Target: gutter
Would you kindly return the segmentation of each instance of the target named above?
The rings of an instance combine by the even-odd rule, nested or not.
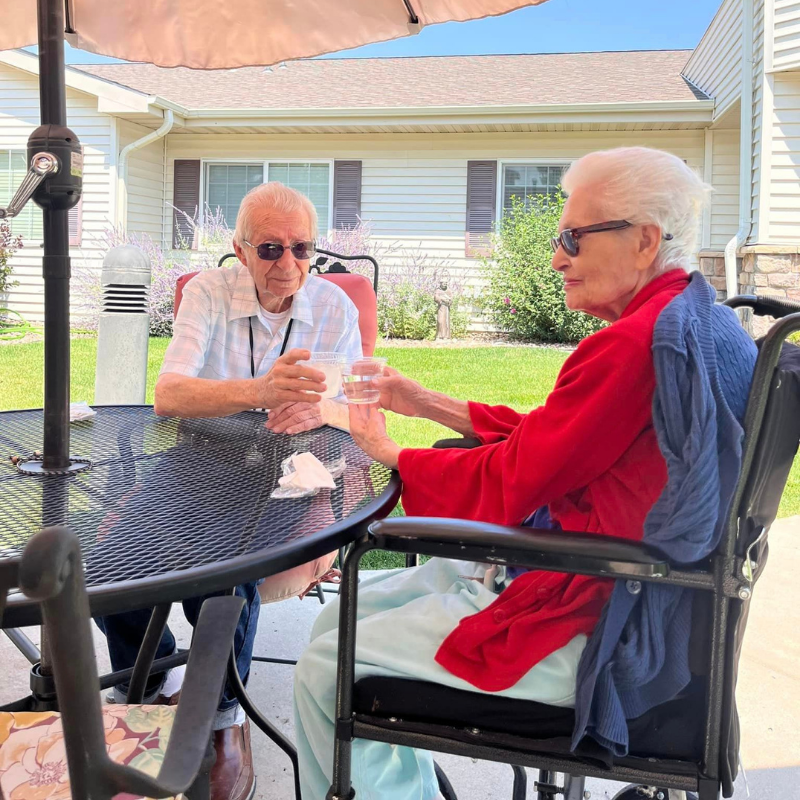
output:
[[[131,153],[148,145],[162,138],[168,134],[174,125],[174,112],[170,109],[164,109],[164,122],[158,129],[141,138],[130,143],[123,148],[119,155],[118,166],[118,188],[117,211],[123,229],[127,230],[127,200],[128,158]]]
[[[740,121],[739,208],[739,226],[737,232],[726,245],[724,250],[725,272],[727,297],[730,298],[738,294],[737,250],[748,240],[752,225],[751,213],[752,175],[753,119],[753,54],[754,4],[753,0],[743,0],[742,23],[742,57],[741,80]]]
[[[320,108],[269,109],[261,108],[208,108],[186,109],[180,114],[188,119],[207,118],[248,118],[252,119],[289,118],[297,119],[330,117],[338,119],[371,117],[446,116],[546,115],[555,113],[564,114],[586,113],[591,114],[657,112],[714,112],[714,100],[669,101],[646,101],[634,102],[509,105],[393,107],[370,106],[345,108],[336,107]]]

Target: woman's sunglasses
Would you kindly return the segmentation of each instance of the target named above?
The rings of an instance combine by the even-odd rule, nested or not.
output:
[[[579,245],[578,241],[581,236],[592,233],[624,229],[632,226],[632,223],[624,220],[617,220],[581,227],[566,229],[557,236],[552,238],[550,242],[554,253],[558,251],[559,247],[563,247],[565,252],[572,257],[577,256],[579,249]]]
[[[256,245],[244,240],[245,244],[255,249],[258,256],[261,260],[270,261],[275,261],[281,258],[285,251],[289,249],[293,256],[299,260],[307,260],[314,256],[316,252],[316,243],[313,241],[301,241],[293,243],[288,249],[281,244],[269,242]]]
[[[625,229],[634,225],[626,220],[616,220],[582,227],[567,229],[563,231],[557,236],[549,240],[554,253],[558,251],[559,247],[563,247],[566,253],[572,257],[577,256],[579,252],[579,245],[578,241],[581,236],[592,233]],[[668,241],[673,239],[673,234],[667,233],[662,236],[663,239]]]

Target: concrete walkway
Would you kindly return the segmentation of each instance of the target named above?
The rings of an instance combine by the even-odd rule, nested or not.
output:
[[[800,516],[776,522],[771,531],[769,565],[756,590],[741,665],[738,699],[743,736],[742,751],[751,800],[792,800],[800,797],[800,681],[797,668],[800,658]],[[256,650],[258,654],[297,659],[320,607],[314,597],[262,607]],[[437,758],[449,776],[460,798],[467,800],[510,800],[511,770],[506,766],[441,755]],[[250,692],[263,711],[291,737],[293,733],[291,706],[292,667],[256,663],[250,683]],[[291,773],[287,758],[259,732],[254,730],[253,743],[258,781],[258,800],[290,800],[293,794]],[[27,665],[5,637],[0,637],[0,662],[4,667],[4,679],[0,688],[0,702],[7,702],[27,693]],[[181,646],[188,646],[191,631],[177,605],[170,622]],[[587,785],[593,800],[610,800],[621,786],[594,780]],[[109,669],[103,637],[97,632],[96,641],[100,670]],[[735,795],[736,800],[748,797],[744,777],[740,774]],[[529,798],[533,798],[533,773],[529,773]],[[38,635],[36,630],[29,630],[32,639]]]

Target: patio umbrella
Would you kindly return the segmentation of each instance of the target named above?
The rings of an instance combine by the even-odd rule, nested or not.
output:
[[[39,44],[41,125],[30,137],[28,147],[29,164],[28,193],[44,211],[44,296],[45,372],[43,461],[25,463],[25,471],[55,473],[83,466],[69,459],[69,286],[68,211],[78,202],[82,188],[82,160],[79,138],[67,128],[64,71],[64,39],[82,49],[127,60],[149,62],[159,66],[213,69],[272,64],[292,59],[305,58],[416,33],[426,25],[498,15],[546,0],[0,0],[0,50]]]

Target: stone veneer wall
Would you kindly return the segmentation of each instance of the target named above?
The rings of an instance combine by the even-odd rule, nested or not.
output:
[[[739,289],[742,294],[758,294],[800,302],[800,246],[764,245],[751,245],[741,249],[737,262],[739,278]],[[717,291],[718,300],[724,300],[727,296],[725,280],[724,257],[722,253],[707,251],[700,251],[700,269]],[[772,322],[772,318],[756,318],[752,320],[753,334],[759,336],[765,334]]]

